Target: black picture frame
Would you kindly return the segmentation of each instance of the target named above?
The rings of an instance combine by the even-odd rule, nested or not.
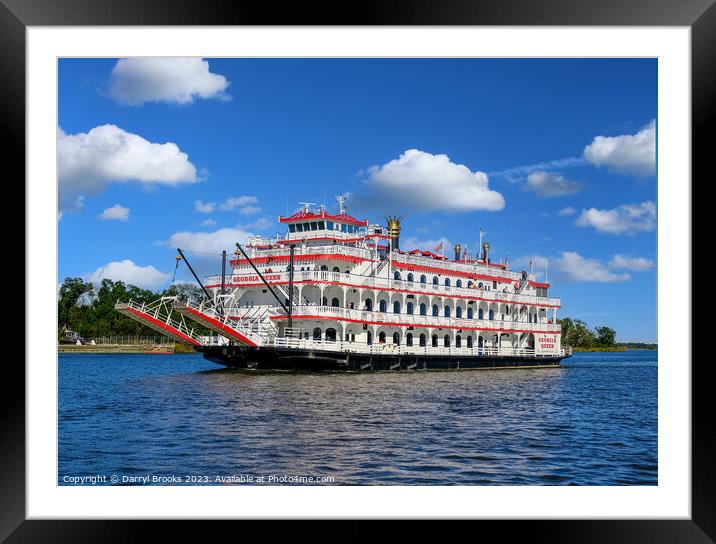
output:
[[[705,173],[710,141],[707,130],[713,126],[716,89],[716,8],[713,0],[556,0],[540,2],[521,0],[481,2],[464,0],[399,2],[395,0],[365,1],[357,4],[333,3],[332,7],[314,3],[287,3],[279,8],[270,2],[191,0],[0,0],[0,118],[6,138],[4,163],[13,166],[11,179],[20,180],[25,178],[25,32],[27,26],[140,25],[257,25],[308,24],[349,25],[568,25],[611,26],[690,26],[692,38],[692,171]],[[532,520],[515,523],[485,522],[498,529],[501,541],[519,534],[533,542],[712,542],[716,539],[716,472],[713,465],[715,435],[709,403],[710,383],[707,377],[709,359],[692,366],[692,514],[691,520],[584,520],[580,521]],[[0,398],[1,407],[0,478],[0,540],[10,542],[82,542],[140,540],[151,536],[144,523],[136,521],[25,521],[25,367],[6,355],[2,377],[6,386]],[[2,270],[3,280],[15,286],[24,275],[24,262],[15,254],[11,271]],[[18,218],[4,213],[5,234],[17,233]],[[191,537],[186,526],[169,528],[165,523],[162,529],[165,540],[180,530],[184,538]],[[15,183],[15,202],[25,202],[22,184]],[[675,364],[691,365],[691,353]],[[19,291],[15,287],[15,308],[20,308]],[[12,320],[19,321],[16,311]]]

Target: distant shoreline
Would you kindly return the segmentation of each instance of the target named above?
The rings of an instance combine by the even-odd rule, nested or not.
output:
[[[132,344],[118,345],[114,344],[110,345],[94,345],[58,344],[58,353],[88,353],[125,354],[160,354],[164,355],[178,353],[194,353],[193,347],[187,345],[176,343],[178,344]]]

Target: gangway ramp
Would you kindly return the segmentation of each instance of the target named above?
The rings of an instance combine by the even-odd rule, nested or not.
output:
[[[191,302],[180,302],[178,301],[173,304],[173,309],[182,315],[209,329],[210,329],[231,340],[254,347],[258,346],[262,342],[254,330],[253,332],[250,327],[242,325],[239,320],[232,320],[228,315],[223,315],[217,310],[212,307],[205,307],[200,304],[198,305]]]
[[[115,303],[115,310],[148,327],[174,340],[196,346],[203,345],[191,327],[187,326],[183,316],[173,313],[171,305],[175,302],[176,297],[163,297],[149,304],[132,301]]]

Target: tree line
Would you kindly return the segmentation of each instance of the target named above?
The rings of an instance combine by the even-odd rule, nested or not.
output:
[[[190,284],[174,284],[162,291],[155,292],[122,282],[105,279],[97,286],[78,277],[71,278],[67,277],[60,287],[58,295],[58,338],[63,341],[65,327],[88,339],[106,336],[129,335],[156,335],[155,331],[116,311],[113,307],[118,300],[124,302],[132,300],[142,303],[149,303],[162,296],[177,296],[183,299],[204,296],[200,288]],[[197,325],[193,327],[198,334],[209,334],[206,330]]]
[[[599,326],[592,330],[587,325],[584,321],[566,317],[558,320],[562,330],[561,346],[569,346],[575,348],[607,348],[616,346],[616,333],[614,329],[606,326]]]

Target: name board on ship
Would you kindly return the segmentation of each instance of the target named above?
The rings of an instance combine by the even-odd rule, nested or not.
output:
[[[231,283],[259,283],[262,281],[258,275],[245,275],[243,276],[236,276],[232,278]],[[268,281],[278,281],[282,279],[281,274],[264,274],[263,277]]]
[[[556,335],[546,334],[537,334],[535,339],[536,343],[536,352],[545,352],[556,351],[559,347],[558,341]]]

